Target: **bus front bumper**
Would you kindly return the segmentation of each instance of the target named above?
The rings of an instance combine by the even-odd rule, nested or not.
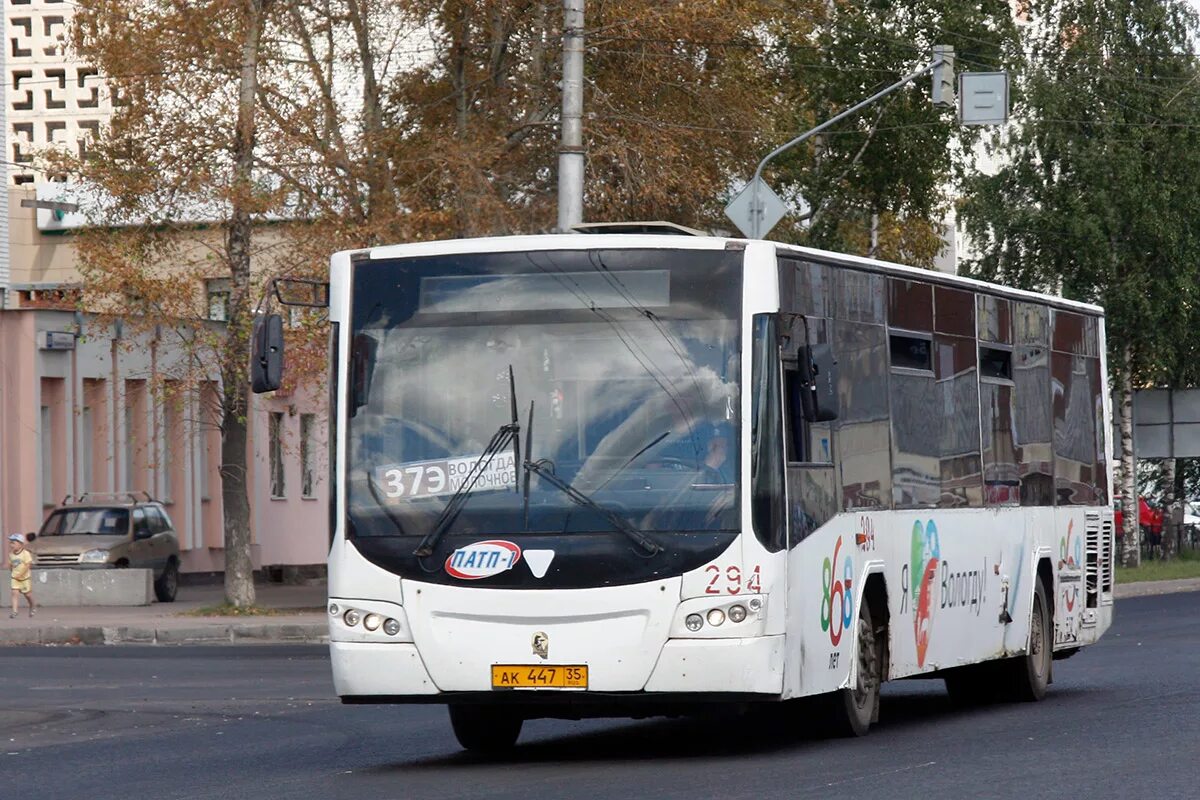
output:
[[[592,698],[620,699],[630,703],[662,701],[667,694],[702,699],[711,693],[713,700],[747,697],[757,699],[777,699],[783,691],[784,639],[783,635],[723,639],[668,639],[642,692],[597,692],[581,690],[533,689],[493,691],[441,692],[432,680],[414,643],[330,642],[335,691],[346,703],[471,702],[589,703]]]

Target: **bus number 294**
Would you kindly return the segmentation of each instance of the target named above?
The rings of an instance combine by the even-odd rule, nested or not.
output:
[[[716,595],[722,594],[737,595],[744,592],[755,594],[761,592],[761,565],[755,565],[743,584],[743,571],[737,565],[731,565],[722,570],[718,565],[710,565],[705,568],[705,572],[709,577],[709,581],[705,589],[705,594]]]

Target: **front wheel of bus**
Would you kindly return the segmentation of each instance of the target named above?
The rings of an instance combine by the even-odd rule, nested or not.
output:
[[[859,617],[857,631],[857,667],[854,687],[840,690],[831,696],[834,726],[842,736],[866,736],[872,722],[877,719],[882,668],[882,652],[880,638],[875,630],[870,605],[864,600]]]
[[[508,709],[490,706],[464,705],[450,705],[448,709],[452,727],[457,740],[464,749],[475,752],[493,753],[509,749],[516,743],[523,725],[523,718]]]
[[[1051,673],[1053,644],[1045,590],[1042,582],[1038,580],[1034,593],[1029,642],[1027,654],[1008,662],[1011,682],[1011,696],[1016,700],[1039,701],[1045,696]]]

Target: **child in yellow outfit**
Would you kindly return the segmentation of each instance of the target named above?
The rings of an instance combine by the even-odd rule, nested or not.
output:
[[[29,614],[32,618],[36,612],[32,595],[32,567],[34,559],[32,552],[25,547],[25,538],[20,534],[13,534],[8,537],[9,541],[9,563],[11,571],[11,611],[10,618],[15,618],[18,612],[19,596],[24,595],[29,606]]]

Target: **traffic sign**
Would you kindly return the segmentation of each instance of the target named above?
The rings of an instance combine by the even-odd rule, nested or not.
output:
[[[1007,72],[992,72],[990,73],[963,73],[959,75],[959,113],[961,125],[999,125],[1007,122],[1009,110],[1009,84]]]
[[[788,207],[780,197],[760,178],[756,178],[746,185],[725,208],[725,214],[739,229],[748,238],[762,238],[788,213]],[[755,190],[757,185],[757,198]]]

